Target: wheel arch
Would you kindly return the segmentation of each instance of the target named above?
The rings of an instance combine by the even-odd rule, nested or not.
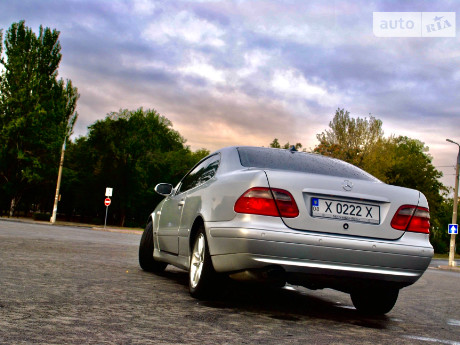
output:
[[[205,226],[203,217],[200,215],[198,215],[195,219],[190,231],[189,242],[189,252],[191,253],[193,249],[194,241],[195,238],[200,226]]]
[[[152,222],[152,226],[154,222],[154,213],[153,211],[150,215],[149,213],[148,219],[147,217],[146,224],[148,224],[150,222]]]

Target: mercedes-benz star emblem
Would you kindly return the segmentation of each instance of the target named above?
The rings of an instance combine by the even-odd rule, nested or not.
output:
[[[348,180],[344,180],[344,182],[342,184],[343,189],[346,191],[351,191],[353,187],[353,183],[352,182]]]

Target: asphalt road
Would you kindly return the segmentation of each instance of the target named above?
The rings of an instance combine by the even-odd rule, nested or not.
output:
[[[352,306],[349,296],[329,289],[313,291],[293,286],[277,290],[260,290],[233,283],[214,301],[201,302],[191,298],[188,292],[186,272],[170,267],[160,276],[142,271],[138,266],[137,253],[140,235],[96,231],[88,229],[23,223],[0,220],[0,344],[324,344],[460,344],[460,273],[443,271],[430,268],[416,284],[402,290],[395,308],[386,316],[373,318],[361,316]]]

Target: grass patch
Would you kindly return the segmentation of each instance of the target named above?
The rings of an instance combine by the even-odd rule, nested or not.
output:
[[[33,215],[33,220],[42,221],[50,221],[51,215],[52,214],[48,213],[35,212]]]

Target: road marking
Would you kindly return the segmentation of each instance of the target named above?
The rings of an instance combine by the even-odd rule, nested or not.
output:
[[[456,326],[460,326],[460,320],[450,319],[448,321],[447,319],[447,324],[449,325]]]
[[[417,336],[413,336],[407,335],[409,336],[403,336],[406,338],[423,341],[430,342],[439,343],[449,345],[460,345],[460,342],[453,341],[449,340],[443,340],[439,339],[431,338]]]

